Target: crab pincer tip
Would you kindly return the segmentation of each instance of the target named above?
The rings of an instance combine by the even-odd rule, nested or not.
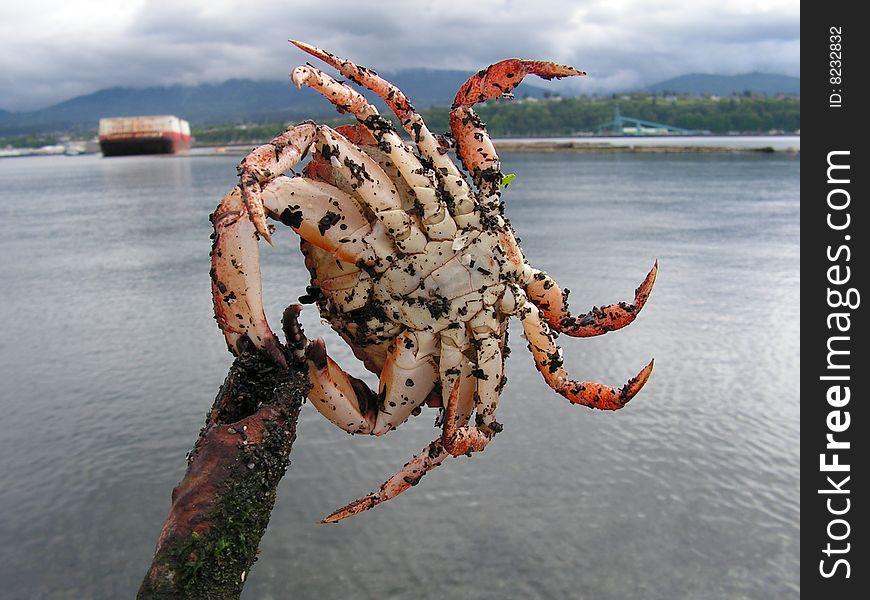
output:
[[[262,343],[264,352],[278,365],[286,370],[288,367],[288,363],[277,341],[274,336],[270,339],[264,340]]]
[[[345,517],[337,516],[336,513],[333,513],[328,516],[320,520],[318,524],[333,524],[338,522]]]
[[[257,204],[251,203],[254,207],[259,206],[260,210],[249,210],[249,216],[254,226],[255,232],[271,246],[272,244],[271,236],[268,224],[262,208],[262,204]]]
[[[259,236],[271,246],[273,245],[271,236],[268,225],[265,220],[265,216],[252,215],[252,220],[256,231]]]
[[[637,387],[635,392],[639,390],[645,384],[649,378],[653,370],[654,364],[654,358],[651,358],[648,364],[640,371],[636,377]]]
[[[643,307],[652,290],[656,280],[658,268],[659,266],[657,258],[655,263],[639,286],[635,291],[635,304],[638,311]]]
[[[622,407],[626,404],[644,387],[652,372],[654,364],[654,359],[651,359],[649,363],[634,377],[628,381],[624,387],[619,392],[619,400],[622,402],[610,410],[615,410]]]
[[[314,48],[311,45],[304,42],[292,39],[288,39],[288,43],[289,42],[298,48],[304,51],[308,48]]]
[[[327,524],[336,523],[346,518],[371,509],[382,501],[379,495],[375,493],[362,497],[335,511],[320,521],[320,524]]]

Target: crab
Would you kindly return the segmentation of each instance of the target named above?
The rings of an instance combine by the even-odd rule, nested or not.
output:
[[[297,358],[307,366],[312,386],[308,399],[321,414],[348,433],[380,436],[399,426],[424,405],[442,408],[437,421],[441,434],[373,493],[360,498],[327,516],[322,522],[336,522],[395,497],[449,457],[480,453],[502,428],[495,413],[503,389],[508,317],[519,318],[534,361],[545,382],[572,403],[603,410],[619,410],[643,387],[652,372],[653,360],[621,388],[569,379],[555,336],[591,337],[622,328],[633,321],[648,298],[657,274],[657,261],[636,291],[634,301],[599,307],[577,317],[568,312],[567,295],[548,274],[530,266],[504,213],[500,161],[485,126],[472,109],[473,104],[509,94],[529,73],[547,79],[586,75],[578,69],[549,62],[514,59],[500,61],[470,77],[457,93],[449,117],[452,136],[433,134],[402,92],[373,71],[308,44],[290,40],[294,45],[338,70],[344,78],[376,93],[395,113],[413,145],[356,90],[309,64],[294,69],[291,81],[321,93],[343,113],[352,113],[357,123],[336,128],[308,121],[292,126],[246,156],[239,166],[240,182],[223,199],[212,217],[214,228],[211,275],[215,316],[231,351],[237,354],[253,346],[284,367],[287,361],[263,313],[259,264],[259,238],[271,243],[269,216],[297,232],[312,280],[302,301],[312,303],[368,370],[380,376],[377,391],[344,371],[327,353],[323,339],[309,341],[295,319],[302,307],[293,304],[285,313],[285,327]],[[301,175],[285,176],[310,153],[312,157]],[[452,145],[474,187],[448,156]]]

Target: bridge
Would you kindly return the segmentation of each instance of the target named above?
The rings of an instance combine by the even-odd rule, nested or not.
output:
[[[600,134],[623,135],[684,135],[703,134],[708,132],[686,129],[665,124],[657,123],[623,115],[620,113],[619,106],[614,109],[614,117],[612,120],[600,125],[597,132]]]

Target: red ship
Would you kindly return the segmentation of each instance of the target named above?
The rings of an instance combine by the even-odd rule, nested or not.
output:
[[[104,118],[99,121],[99,141],[101,150],[104,156],[136,155],[143,154],[172,154],[189,150],[191,143],[190,127],[188,122],[175,116],[147,116]]]

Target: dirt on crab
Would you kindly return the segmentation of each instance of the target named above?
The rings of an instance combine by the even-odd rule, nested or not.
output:
[[[318,91],[342,113],[352,113],[358,123],[335,129],[309,121],[294,125],[248,155],[239,165],[240,183],[225,196],[212,217],[214,232],[211,275],[215,315],[232,353],[253,345],[282,365],[287,365],[263,312],[259,263],[259,237],[270,241],[269,216],[298,232],[311,281],[303,301],[312,303],[370,371],[380,376],[377,391],[350,375],[330,358],[322,339],[308,341],[295,319],[289,327],[295,355],[307,364],[312,385],[309,400],[322,415],[347,432],[383,436],[425,405],[442,408],[440,435],[376,491],[330,514],[322,522],[335,522],[395,497],[447,458],[482,451],[502,427],[494,417],[503,386],[508,317],[520,319],[534,362],[548,385],[571,402],[603,410],[619,410],[644,386],[653,368],[652,361],[620,388],[569,379],[556,338],[558,332],[574,337],[596,336],[630,325],[645,304],[656,278],[657,262],[635,292],[634,300],[598,307],[580,316],[569,313],[566,295],[549,275],[530,266],[504,213],[499,157],[473,105],[511,92],[528,73],[547,79],[585,75],[583,71],[550,62],[506,59],[480,71],[459,88],[450,115],[451,135],[434,135],[400,90],[371,70],[304,43],[292,41],[298,48],[332,66],[346,79],[379,95],[396,115],[414,144],[406,143],[393,126],[355,89],[308,64],[293,70],[292,82]],[[301,175],[283,175],[310,153],[312,157]],[[468,179],[449,156],[454,146]]]

